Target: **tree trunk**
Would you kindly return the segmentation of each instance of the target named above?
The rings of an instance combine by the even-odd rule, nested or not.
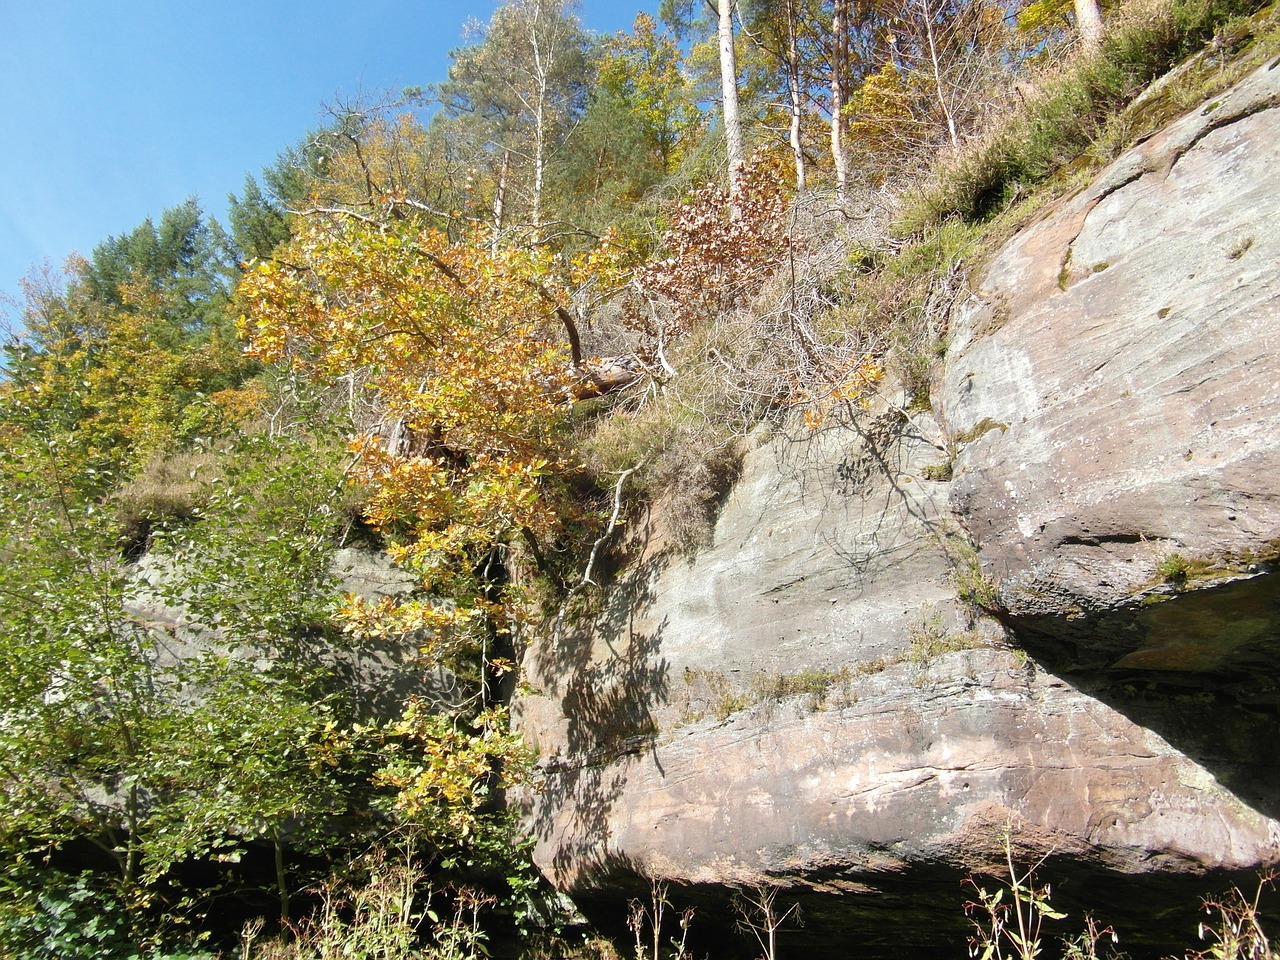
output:
[[[788,48],[787,53],[787,83],[790,102],[790,141],[795,167],[797,193],[803,193],[806,188],[806,169],[801,136],[801,127],[803,107],[803,96],[801,85],[797,19],[794,0],[787,0],[785,14],[787,21]]]
[[[503,229],[505,198],[508,177],[510,152],[504,151],[494,195],[493,204],[493,212],[494,228],[491,244],[492,252],[496,255],[500,246],[500,240]]]
[[[534,19],[530,35],[534,83],[535,140],[534,145],[534,183],[532,209],[532,225],[535,245],[541,243],[543,196],[546,160],[547,122],[547,108],[549,93],[550,64],[546,62],[553,54],[553,50],[543,51],[541,33],[539,29],[542,10],[541,3],[534,3]]]
[[[285,924],[289,923],[291,901],[285,869],[283,840],[278,828],[272,828],[271,834],[273,846],[276,886],[281,922]]]
[[[843,199],[847,192],[849,173],[845,139],[847,91],[846,87],[848,71],[848,0],[834,0],[832,28],[831,81],[831,149],[836,178],[837,193]]]
[[[719,0],[718,15],[718,30],[724,118],[730,194],[735,199],[740,193],[744,163],[742,130],[739,110],[737,68],[732,17],[733,0]]]
[[[918,6],[926,34],[935,89],[935,95],[945,119],[952,148],[959,147],[958,133],[946,94],[936,46],[932,9],[928,0],[918,0]],[[1091,0],[1076,0],[1076,2],[1091,2]]]
[[[1098,0],[1074,0],[1074,10],[1080,39],[1083,46],[1089,50],[1095,50],[1100,47],[1104,29],[1099,7]]]

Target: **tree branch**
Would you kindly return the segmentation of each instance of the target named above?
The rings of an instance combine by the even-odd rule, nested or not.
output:
[[[605,531],[598,537],[593,546],[581,580],[570,589],[559,610],[551,634],[553,641],[558,640],[563,622],[570,604],[574,597],[589,585],[594,586],[598,585],[591,578],[592,572],[601,551],[618,526],[621,511],[623,487],[627,479],[644,465],[644,460],[622,472],[617,479],[614,492],[612,513]]]

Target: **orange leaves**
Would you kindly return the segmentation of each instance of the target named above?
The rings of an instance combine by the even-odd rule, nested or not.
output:
[[[571,366],[556,305],[571,301],[547,254],[537,250],[492,249],[481,236],[468,243],[452,243],[440,232],[416,227],[387,228],[356,218],[309,223],[272,263],[260,266],[243,281],[241,293],[250,310],[242,322],[251,354],[266,361],[287,361],[329,383],[357,371],[382,412],[381,422],[355,437],[353,481],[367,485],[366,518],[395,544],[393,554],[421,574],[428,590],[457,601],[459,609],[447,615],[408,605],[400,612],[353,605],[346,613],[351,631],[369,637],[379,630],[467,630],[470,611],[484,610],[480,566],[514,535],[544,541],[555,537],[562,511],[546,478],[568,455],[558,448]]]
[[[847,362],[834,371],[825,390],[809,386],[800,388],[792,395],[791,404],[805,406],[803,418],[806,426],[811,429],[817,429],[824,424],[832,409],[841,402],[852,402],[864,410],[869,408],[875,389],[886,373],[880,360],[868,353],[856,361]]]

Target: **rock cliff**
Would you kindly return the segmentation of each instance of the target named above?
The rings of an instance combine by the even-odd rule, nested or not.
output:
[[[540,866],[589,910],[658,877],[680,884],[678,896],[708,908],[700,923],[733,925],[726,903],[735,887],[774,883],[801,903],[808,923],[790,934],[794,947],[834,952],[889,956],[963,949],[965,876],[999,869],[1007,834],[1017,858],[1054,883],[1055,905],[1113,923],[1134,955],[1192,939],[1198,896],[1280,858],[1280,586],[1280,342],[1280,163],[1280,69],[1261,68],[1231,92],[1121,156],[1089,188],[1063,200],[997,252],[954,322],[931,413],[907,418],[890,408],[810,433],[757,436],[707,547],[690,560],[662,550],[659,524],[636,524],[624,570],[600,607],[527,656],[521,727],[541,754],[542,789],[530,798]]]

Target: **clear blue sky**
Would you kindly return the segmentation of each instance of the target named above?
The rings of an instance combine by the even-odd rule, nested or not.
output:
[[[450,50],[462,45],[466,19],[489,20],[497,0],[219,0],[0,0],[0,293],[15,294],[30,267],[47,259],[58,266],[72,250],[88,255],[103,238],[125,232],[194,194],[209,213],[224,219],[226,193],[240,191],[246,172],[255,174],[322,120],[321,103],[444,80]],[[656,11],[659,0],[581,0],[578,12],[586,27],[604,34],[629,27],[638,10]]]

